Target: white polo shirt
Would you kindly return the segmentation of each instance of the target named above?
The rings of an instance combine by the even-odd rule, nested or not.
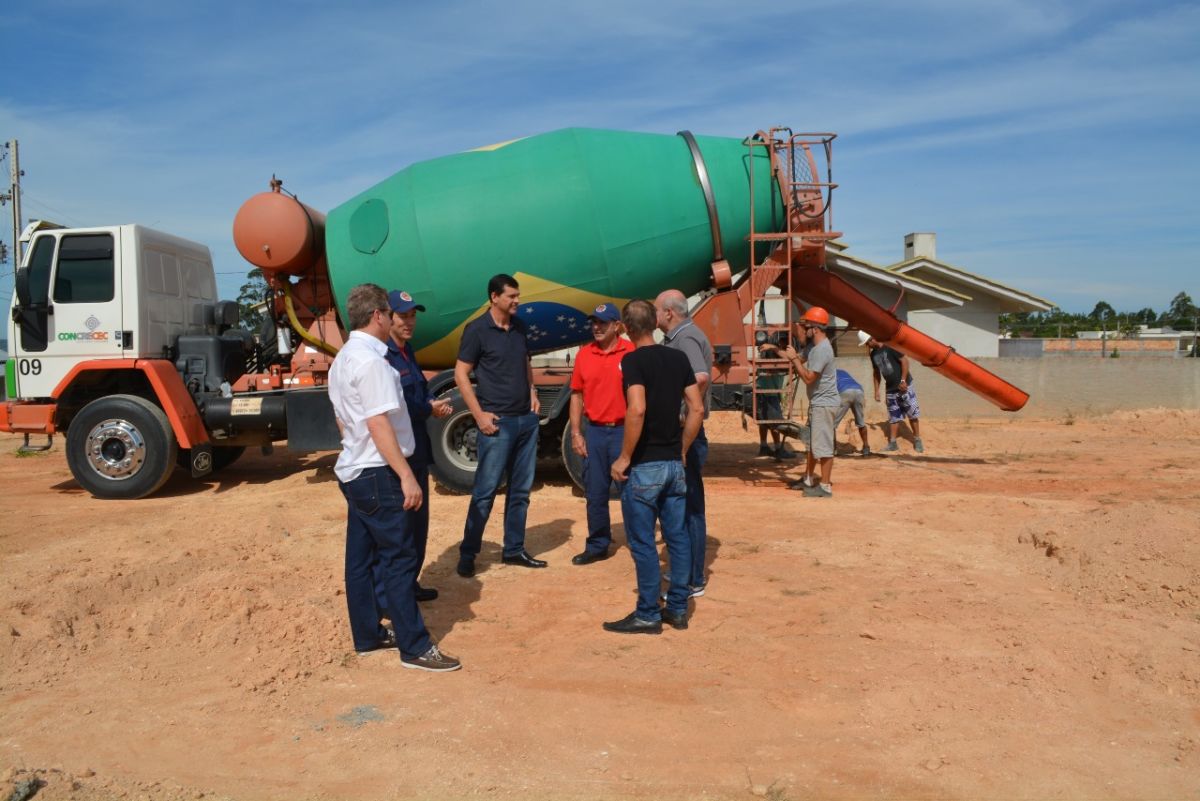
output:
[[[333,469],[339,481],[348,482],[358,477],[365,468],[387,465],[374,443],[366,424],[367,419],[386,412],[402,452],[407,459],[415,451],[415,440],[411,420],[404,402],[399,374],[386,361],[387,344],[362,331],[353,331],[333,362],[329,374],[329,396],[336,416],[342,427],[342,450]]]

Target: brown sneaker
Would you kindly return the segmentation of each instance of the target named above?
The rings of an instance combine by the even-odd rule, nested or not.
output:
[[[442,653],[436,645],[432,645],[425,653],[418,657],[412,658],[402,656],[402,667],[437,672],[447,672],[461,669],[461,663],[458,659]]]

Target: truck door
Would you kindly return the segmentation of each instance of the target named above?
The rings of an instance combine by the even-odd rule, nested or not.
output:
[[[13,354],[16,364],[17,396],[23,398],[49,397],[62,379],[81,361],[103,358],[119,358],[122,354],[122,309],[116,288],[119,283],[119,230],[41,235],[34,240],[28,265],[18,273],[15,283],[17,302],[14,308],[14,319],[18,330]]]

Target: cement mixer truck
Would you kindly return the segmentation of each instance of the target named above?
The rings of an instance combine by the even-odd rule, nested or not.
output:
[[[704,297],[692,314],[714,344],[714,386],[753,412],[759,405],[753,378],[757,371],[785,369],[753,348],[755,338],[786,332],[788,320],[768,326],[750,312],[768,296],[823,305],[848,324],[867,331],[1006,409],[1021,408],[1027,395],[914,330],[824,269],[825,242],[830,238],[830,134],[799,134],[775,128],[744,139],[568,128],[412,165],[323,215],[271,181],[270,190],[250,198],[234,217],[233,236],[239,251],[267,279],[266,321],[256,337],[238,326],[238,304],[218,299],[208,248],[137,224],[76,229],[35,222],[22,235],[26,256],[16,272],[0,430],[23,433],[26,449],[49,447],[53,434],[65,432],[67,462],[77,483],[98,498],[138,499],[159,489],[177,466],[200,478],[231,464],[247,448],[281,442],[299,452],[338,448],[338,437],[325,387],[329,366],[345,338],[345,300],[351,287],[367,281],[413,294],[426,308],[413,344],[433,392],[455,401],[451,417],[430,421],[435,477],[448,488],[469,491],[474,472],[476,429],[454,386],[452,369],[463,327],[487,308],[486,279],[502,271],[518,278],[532,351],[555,351],[587,341],[586,315],[601,303],[651,296],[669,287]],[[581,470],[566,437],[569,364],[539,366],[534,374],[542,410],[541,455],[561,457],[577,482]],[[45,444],[31,444],[30,435],[46,435]]]

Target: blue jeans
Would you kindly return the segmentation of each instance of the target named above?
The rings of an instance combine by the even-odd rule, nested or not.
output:
[[[460,548],[461,557],[473,560],[481,550],[483,533],[489,518],[497,490],[505,474],[508,478],[504,511],[503,556],[517,556],[524,551],[526,519],[536,460],[539,423],[537,415],[531,412],[523,415],[498,418],[498,432],[490,436],[478,434],[478,460],[472,495]]]
[[[687,491],[685,524],[691,547],[691,562],[687,583],[697,587],[705,585],[705,562],[706,538],[705,499],[702,472],[708,454],[708,442],[702,425],[688,452],[685,471]]]
[[[590,425],[585,432],[588,455],[584,462],[583,474],[585,489],[588,532],[586,547],[586,553],[599,554],[606,553],[611,544],[611,525],[609,509],[612,464],[620,455],[623,442],[624,426],[609,427]]]
[[[657,461],[641,463],[630,468],[621,496],[627,543],[635,563],[638,591],[636,617],[645,620],[661,620],[661,610],[659,603],[661,576],[658,552],[655,543],[655,522],[659,520],[668,552],[670,584],[667,597],[667,610],[673,613],[686,613],[689,592],[687,583],[691,557],[690,541],[685,530],[686,482],[681,461]]]
[[[383,578],[386,600],[401,655],[415,658],[426,652],[432,644],[415,598],[415,583],[421,564],[414,531],[413,514],[403,509],[404,498],[399,479],[389,467],[366,468],[355,480],[338,484],[348,504],[345,568],[346,595],[352,636],[356,651],[375,648],[384,633],[380,624],[381,611],[377,604],[371,567],[376,561]]]

